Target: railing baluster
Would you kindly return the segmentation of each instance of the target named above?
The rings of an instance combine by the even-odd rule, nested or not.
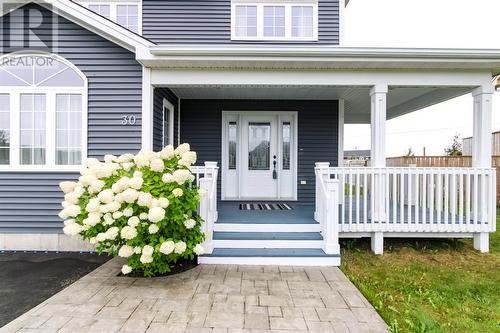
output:
[[[427,182],[427,169],[424,169],[422,173],[422,188],[421,192],[422,198],[422,203],[421,212],[422,218],[420,230],[424,230],[427,222],[427,193],[428,189]]]
[[[431,230],[434,231],[435,229],[435,216],[434,212],[435,204],[435,188],[436,176],[433,169],[430,170],[429,189],[429,222],[431,226]]]
[[[478,173],[474,169],[473,193],[473,217],[474,225],[477,226],[478,222],[478,217],[479,213],[478,206]]]
[[[444,177],[444,212],[443,221],[445,225],[445,229],[448,227],[446,226],[449,222],[449,201],[450,197],[449,192],[450,192],[449,183],[449,174],[445,172]]]
[[[438,167],[437,173],[436,194],[436,207],[437,211],[436,213],[437,217],[436,221],[437,227],[439,230],[442,219],[443,196],[442,177],[441,168],[440,170]]]
[[[365,229],[368,221],[368,209],[367,198],[369,194],[368,191],[368,174],[366,171],[363,175],[363,220]]]
[[[451,224],[451,231],[456,230],[456,210],[457,212],[456,206],[457,202],[456,187],[456,174],[455,170],[451,170],[450,179],[451,183],[450,184],[450,204]]]
[[[404,210],[405,194],[405,190],[404,186],[405,180],[404,176],[403,169],[400,169],[399,175],[400,187],[400,212],[400,219],[399,223],[398,230],[401,230],[401,228],[404,223]]]
[[[392,205],[393,209],[392,216],[392,230],[394,230],[394,225],[397,225],[397,176],[397,171],[394,169],[392,173]]]
[[[408,181],[407,190],[407,204],[408,208],[407,213],[407,219],[408,219],[407,223],[410,224],[412,223],[412,216],[411,212],[412,204],[412,179],[411,168],[408,168],[407,171],[407,183]]]
[[[353,186],[352,181],[353,175],[351,170],[348,170],[348,191],[349,209],[348,213],[349,223],[352,224],[353,224],[353,219],[352,215],[353,211],[353,195],[352,190]]]
[[[465,222],[467,226],[470,225],[471,221],[471,176],[470,169],[467,169],[466,178],[466,196],[465,201],[466,199],[466,205],[465,210],[466,208],[466,213],[465,218],[466,216],[466,220]]]
[[[464,226],[463,222],[464,218],[463,213],[464,215],[464,179],[463,172],[459,172],[459,179],[458,208],[458,222],[461,231],[464,231]]]
[[[356,189],[355,187],[356,195],[355,205],[356,211],[356,224],[359,225],[360,223],[360,204],[359,200],[360,196],[360,171],[358,168],[355,172],[356,180],[355,179],[356,185]]]
[[[415,203],[414,226],[413,230],[417,231],[419,222],[419,211],[420,199],[419,194],[420,180],[420,176],[418,172],[418,169],[415,169],[414,172],[415,173],[414,178],[415,182],[414,187],[414,197],[415,195],[414,201]]]

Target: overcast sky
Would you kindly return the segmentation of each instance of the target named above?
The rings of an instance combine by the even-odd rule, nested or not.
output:
[[[500,49],[500,0],[351,0],[346,9],[345,46],[427,47],[434,48],[477,48]],[[450,145],[454,134],[459,134],[463,137],[472,136],[472,96],[466,95],[413,113],[390,120],[387,124],[387,156],[403,156],[411,145],[416,154],[421,155],[424,146],[428,155],[442,155],[444,148]],[[369,125],[346,125],[345,149],[370,149],[370,132]],[[496,93],[493,100],[493,131],[500,130],[500,93]]]

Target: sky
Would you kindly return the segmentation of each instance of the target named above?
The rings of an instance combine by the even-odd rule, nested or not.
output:
[[[345,25],[344,46],[375,47],[413,47],[436,48],[469,48],[500,49],[500,28],[498,16],[500,12],[500,0],[351,0],[345,11],[346,17]],[[411,146],[416,155],[422,155],[424,146],[428,155],[443,155],[444,148],[450,146],[454,135],[458,134],[462,137],[472,136],[472,98],[469,94],[387,121],[387,142],[386,146],[387,156],[402,156]],[[370,149],[370,125],[351,125],[345,125],[344,149]],[[496,92],[493,99],[493,131],[500,130],[500,92]]]

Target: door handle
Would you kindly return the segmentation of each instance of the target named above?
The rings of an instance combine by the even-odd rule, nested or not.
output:
[[[274,155],[273,158],[274,159],[273,162],[273,179],[277,179],[278,177],[276,167],[277,163],[276,159],[276,155]]]

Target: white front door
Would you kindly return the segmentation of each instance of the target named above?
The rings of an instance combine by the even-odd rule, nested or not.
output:
[[[223,199],[272,200],[294,200],[296,196],[296,113],[286,112],[223,112],[223,154],[222,171]]]

